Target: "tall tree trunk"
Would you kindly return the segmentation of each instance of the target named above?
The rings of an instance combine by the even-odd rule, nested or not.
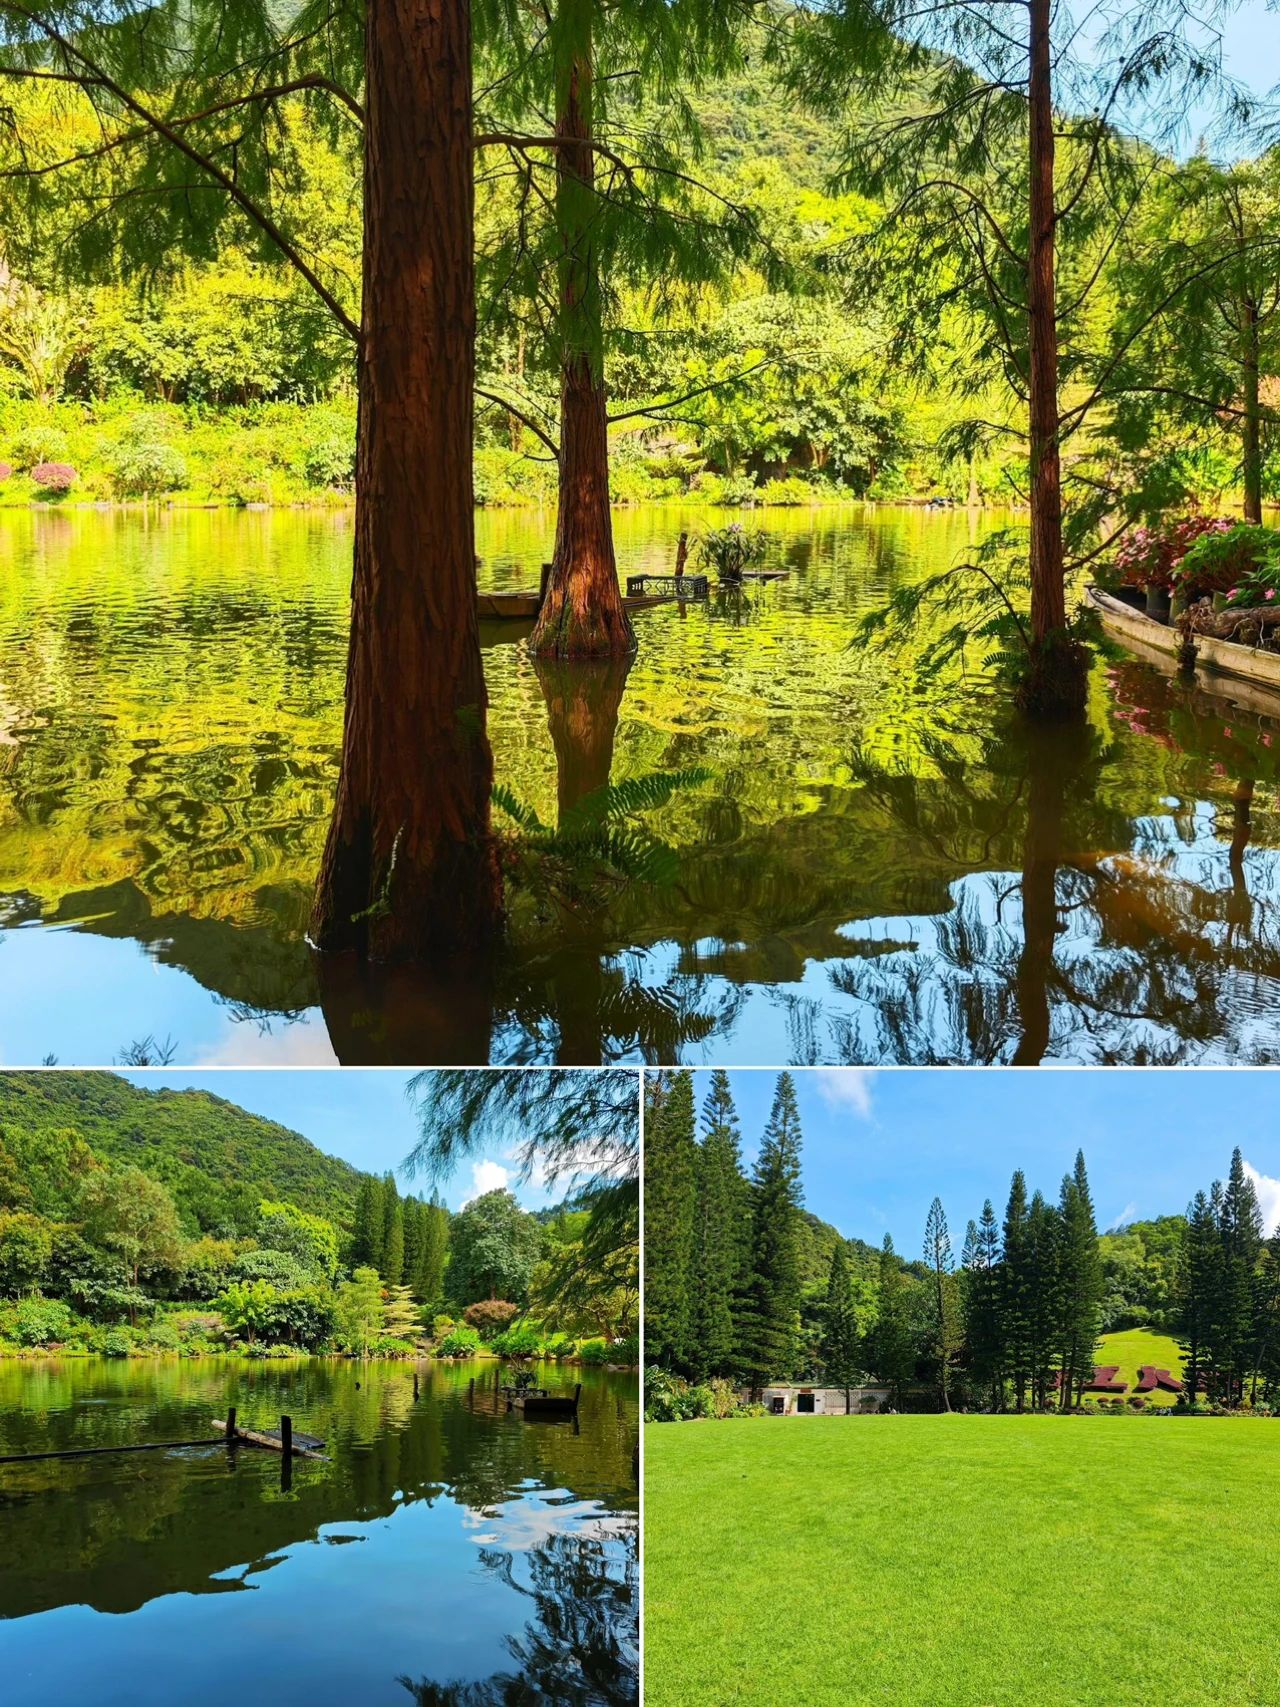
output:
[[[1058,934],[1057,874],[1062,860],[1066,785],[1066,760],[1058,742],[1040,738],[1029,749],[1027,813],[1020,883],[1023,942],[1016,967],[1015,988],[1021,1034],[1012,1058],[1012,1065],[1039,1065],[1048,1051],[1051,1036],[1052,1014],[1050,991]]]
[[[1244,342],[1242,369],[1243,411],[1242,426],[1242,476],[1245,522],[1260,525],[1262,521],[1262,463],[1260,417],[1260,352],[1259,313],[1257,303],[1247,296],[1241,304],[1241,317]]]
[[[341,775],[312,920],[313,938],[321,949],[354,949],[380,958],[425,960],[485,947],[499,924],[502,892],[488,814],[492,774],[475,594],[472,434],[475,325],[470,21],[468,0],[370,0],[367,8],[362,345],[360,354],[353,593]]]
[[[561,0],[562,62],[556,74],[556,217],[560,250],[559,260],[561,393],[557,533],[548,587],[531,643],[535,654],[565,658],[624,656],[635,649],[634,634],[622,602],[615,559],[610,504],[601,293],[595,234],[600,212],[594,189],[591,10],[595,0]]]
[[[1062,632],[1066,624],[1059,431],[1058,356],[1055,285],[1056,209],[1054,178],[1054,129],[1051,61],[1051,0],[1030,0],[1029,129],[1029,250],[1027,260],[1029,375],[1031,646],[1028,677],[1022,696],[1024,709],[1035,715],[1054,717],[1084,710],[1084,659],[1080,649],[1067,644]]]

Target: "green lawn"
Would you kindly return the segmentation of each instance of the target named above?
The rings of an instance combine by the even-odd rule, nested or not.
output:
[[[645,1436],[645,1707],[858,1707],[1117,1707],[1125,1703],[1275,1707],[1280,1701],[1280,1499],[1280,1424],[1236,1419],[903,1417],[740,1420],[647,1426]]]
[[[1095,1357],[1095,1365],[1100,1366],[1119,1365],[1118,1379],[1128,1381],[1129,1387],[1124,1397],[1128,1398],[1136,1388],[1141,1364],[1151,1364],[1168,1370],[1176,1377],[1181,1377],[1183,1354],[1176,1340],[1169,1336],[1143,1329],[1134,1329],[1102,1336]],[[1174,1405],[1178,1396],[1158,1389],[1145,1396],[1148,1405]]]

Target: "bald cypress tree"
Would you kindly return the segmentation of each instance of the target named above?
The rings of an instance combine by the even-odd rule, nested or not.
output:
[[[750,1272],[744,1294],[740,1320],[742,1363],[755,1391],[769,1380],[789,1376],[795,1359],[801,1286],[799,1240],[801,1131],[794,1081],[785,1071],[778,1078],[768,1124],[752,1176]]]
[[[687,1373],[693,1360],[693,1294],[698,1167],[692,1075],[684,1070],[649,1081],[645,1121],[644,1182],[645,1322],[646,1355],[651,1363]]]
[[[698,1375],[725,1375],[736,1369],[737,1313],[744,1281],[748,1244],[748,1193],[741,1166],[737,1118],[727,1073],[717,1069],[702,1109],[703,1136],[699,1151],[693,1289],[693,1362]]]
[[[353,1266],[368,1266],[381,1272],[384,1258],[386,1233],[386,1205],[384,1181],[372,1175],[364,1175],[357,1198],[352,1247]]]

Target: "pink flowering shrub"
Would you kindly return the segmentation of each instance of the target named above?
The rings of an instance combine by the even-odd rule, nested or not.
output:
[[[1142,588],[1155,587],[1172,590],[1179,565],[1194,542],[1206,533],[1222,533],[1234,527],[1231,519],[1193,515],[1175,519],[1154,528],[1139,527],[1127,535],[1116,552],[1115,565],[1120,584]]]
[[[12,465],[5,462],[0,462],[0,483],[7,481],[11,476],[13,472]]]
[[[76,471],[68,464],[56,462],[40,462],[33,467],[30,472],[32,480],[43,489],[52,493],[64,493],[70,490],[77,480]]]

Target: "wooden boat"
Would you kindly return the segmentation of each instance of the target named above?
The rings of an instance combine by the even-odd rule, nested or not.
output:
[[[509,1394],[509,1406],[522,1412],[526,1418],[571,1418],[577,1415],[582,1387],[580,1382],[575,1388],[573,1395],[552,1395],[543,1390],[526,1389],[522,1392]]]
[[[1164,624],[1135,607],[1095,586],[1087,589],[1087,602],[1097,611],[1105,632],[1113,639],[1140,653],[1156,654],[1180,666],[1185,641],[1177,626]],[[1195,669],[1224,676],[1264,691],[1268,695],[1280,695],[1280,654],[1201,634],[1191,635]]]

